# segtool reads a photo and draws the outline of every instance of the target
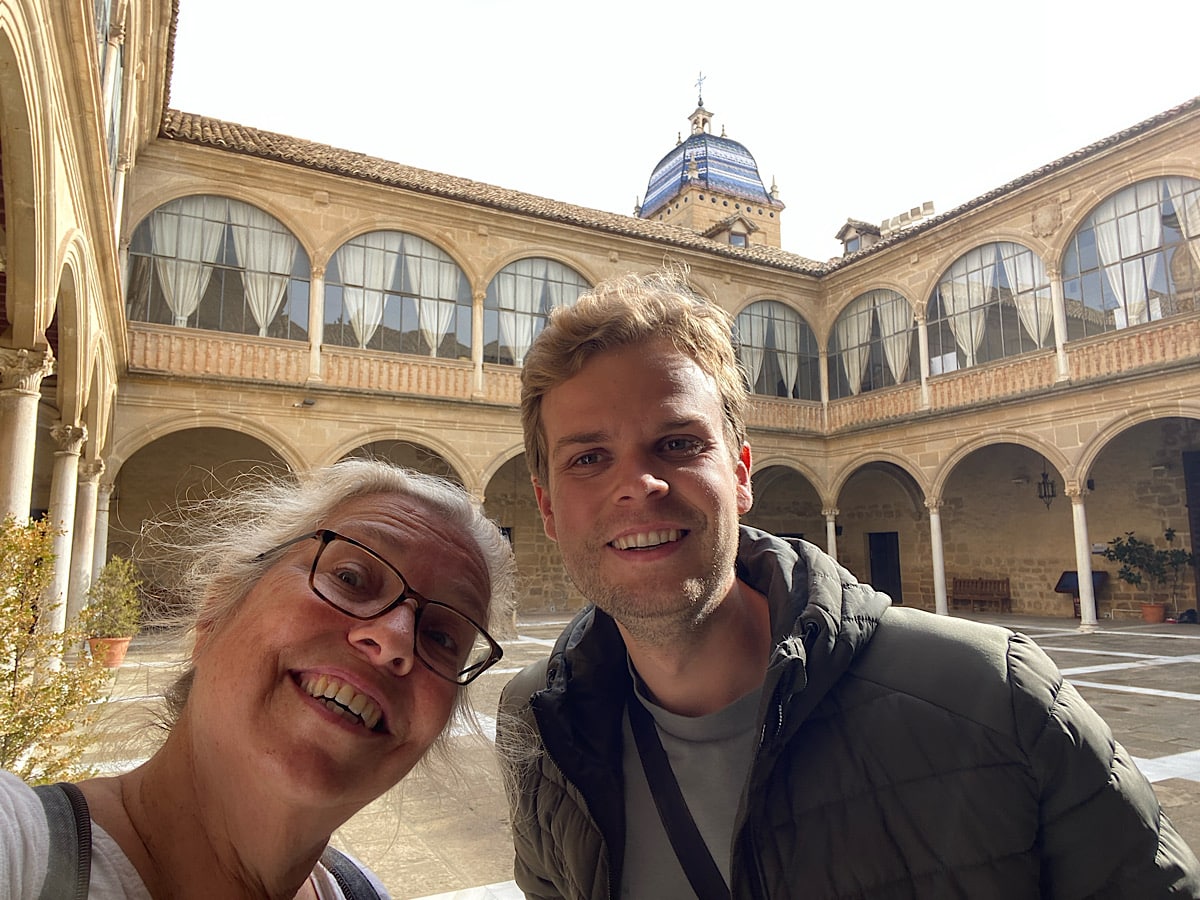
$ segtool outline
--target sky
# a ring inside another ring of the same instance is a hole
[[[740,142],[753,154],[765,184],[780,189],[782,249],[821,261],[841,254],[834,236],[849,217],[876,223],[929,201],[943,213],[1054,160],[1200,94],[1194,44],[1200,25],[1200,2],[1190,0],[1008,0],[1004,4],[938,0],[761,1],[754,3],[607,0],[587,5],[559,0],[339,0],[181,0],[169,105],[175,108],[599,210],[631,215],[657,162],[687,134],[702,72],[704,107],[713,114],[713,132]]]

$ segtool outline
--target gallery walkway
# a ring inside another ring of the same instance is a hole
[[[512,865],[506,804],[493,750],[494,713],[501,688],[520,667],[546,654],[567,618],[526,619],[518,624],[518,638],[504,642],[505,660],[476,683],[474,698],[480,730],[459,729],[452,740],[456,769],[440,765],[420,768],[392,792],[364,810],[335,835],[335,842],[374,868],[397,900],[420,898],[443,900],[513,900],[522,896],[512,883]],[[1002,616],[972,616],[1022,631],[1034,638],[1110,725],[1153,784],[1170,817],[1191,847],[1200,849],[1200,626],[1105,623],[1096,634],[1079,634],[1072,620]],[[151,710],[175,669],[163,640],[146,636],[136,639],[128,661],[119,673],[106,717],[106,735],[91,760],[111,771],[134,765],[148,753],[154,729],[147,727]]]

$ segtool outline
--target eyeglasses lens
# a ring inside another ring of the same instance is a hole
[[[322,548],[316,560],[312,576],[312,587],[326,601],[357,618],[368,619],[381,613],[410,591],[394,568],[369,551],[336,536]],[[455,610],[436,601],[421,602],[417,616],[416,650],[421,659],[441,675],[456,681],[469,675],[492,655],[492,646],[471,621]]]

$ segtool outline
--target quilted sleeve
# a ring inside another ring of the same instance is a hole
[[[1017,634],[1009,642],[1008,665],[1017,730],[1040,791],[1039,847],[1042,896],[1049,898],[1200,898],[1200,865],[1162,811],[1151,786],[1099,716],[1063,678],[1049,658],[1029,639]]]

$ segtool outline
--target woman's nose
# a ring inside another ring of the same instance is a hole
[[[395,675],[406,675],[416,662],[415,639],[416,608],[412,602],[405,601],[378,618],[358,622],[352,627],[348,636],[350,642],[374,664],[385,667]]]

